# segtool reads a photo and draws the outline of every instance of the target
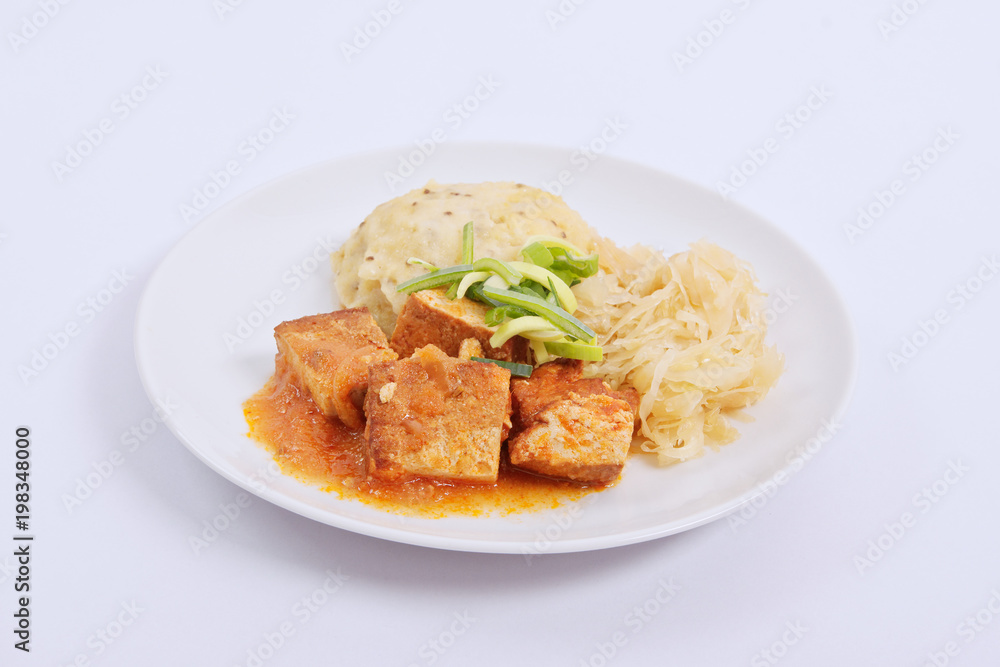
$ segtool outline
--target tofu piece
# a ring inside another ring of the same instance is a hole
[[[595,394],[609,394],[628,403],[634,414],[638,409],[640,397],[636,389],[626,386],[614,392],[608,384],[599,378],[583,378],[582,373],[583,361],[562,358],[541,365],[535,368],[529,379],[515,378],[512,383],[512,418],[514,430],[518,431],[528,427],[542,410],[552,403],[562,399],[571,391],[583,396]]]
[[[434,345],[450,356],[458,357],[463,340],[471,338],[478,340],[482,348],[484,358],[525,363],[531,363],[530,347],[526,339],[516,336],[497,349],[490,346],[489,341],[495,331],[485,325],[485,315],[490,308],[484,304],[467,299],[448,299],[444,289],[420,290],[410,295],[400,311],[391,340],[391,346],[401,358],[409,356],[417,349],[430,344]]]
[[[530,426],[507,442],[511,465],[539,474],[584,483],[603,483],[611,481],[620,476],[631,444],[635,416],[628,403],[607,394],[594,394],[583,396],[571,392],[567,398],[553,403],[540,412]]]
[[[451,358],[432,344],[417,350],[411,358],[373,364],[369,370],[369,387],[364,406],[367,419],[366,430],[365,468],[368,475],[381,481],[400,482],[420,478],[460,482],[491,483],[497,480],[501,447],[510,427],[510,372],[493,364]]]
[[[512,383],[513,437],[507,442],[511,465],[539,474],[587,483],[603,483],[611,481],[619,475],[625,463],[633,435],[639,396],[634,388],[626,387],[616,391],[599,378],[582,378],[582,361],[561,359],[538,366],[528,379],[515,378]]]
[[[471,359],[471,357],[477,357],[484,358],[482,346],[478,340],[474,338],[469,338],[462,341],[459,349],[458,358],[463,359]]]
[[[362,427],[364,397],[367,392],[368,366],[376,362],[396,359],[396,353],[389,348],[387,339],[366,308],[357,308],[304,317],[279,324],[274,331],[279,354],[284,356],[300,387],[310,395],[318,407],[327,417],[338,418],[351,428]]]

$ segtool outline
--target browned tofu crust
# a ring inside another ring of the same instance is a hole
[[[512,418],[514,430],[520,430],[529,426],[539,412],[552,403],[565,398],[570,391],[580,395],[607,394],[626,402],[631,406],[634,414],[638,409],[640,398],[638,391],[629,386],[624,386],[615,392],[607,383],[598,378],[582,378],[583,361],[562,358],[540,365],[534,369],[529,379],[515,378],[512,382]]]
[[[511,464],[534,473],[586,483],[604,483],[616,479],[622,470],[627,457],[632,437],[634,414],[628,403],[607,394],[593,394],[584,396],[571,392],[567,398],[554,402],[537,414],[532,424],[507,443]]]
[[[426,345],[434,345],[452,357],[459,357],[462,341],[471,338],[478,340],[482,347],[485,358],[526,363],[530,363],[531,358],[528,340],[516,336],[497,349],[490,346],[489,340],[495,331],[485,325],[485,315],[489,309],[487,305],[467,299],[448,299],[444,289],[417,291],[408,297],[398,317],[391,341],[391,346],[402,358],[411,355],[413,351]]]
[[[611,481],[619,475],[626,460],[634,428],[639,395],[633,387],[624,387],[616,392],[600,378],[582,378],[582,361],[561,359],[538,366],[528,379],[515,378],[512,382],[512,408],[513,436],[508,443],[511,464],[541,474],[582,482],[599,483]]]
[[[336,417],[352,428],[361,428],[363,421],[363,403],[368,381],[367,366],[375,362],[396,359],[395,352],[388,348],[388,340],[365,307],[309,316],[281,323],[275,329],[275,337],[280,355],[284,356],[293,372],[300,387],[310,395],[315,403],[327,417]]]
[[[510,372],[493,364],[451,358],[432,344],[417,350],[411,358],[374,364],[369,368],[369,387],[364,407],[367,418],[365,464],[367,474],[382,481],[403,482],[416,477],[460,482],[492,483],[497,480],[501,447],[510,427]]]

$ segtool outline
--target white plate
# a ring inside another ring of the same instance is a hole
[[[781,471],[794,472],[802,461],[796,458],[822,430],[824,420],[836,419],[845,408],[857,370],[854,336],[845,308],[823,273],[791,240],[755,214],[704,189],[644,166],[602,156],[582,173],[568,150],[531,146],[481,144],[440,145],[407,182],[391,193],[383,174],[398,168],[403,150],[372,153],[310,167],[259,188],[215,212],[181,240],[149,279],[136,317],[135,352],[144,387],[152,400],[177,403],[165,423],[191,451],[224,477],[267,500],[319,522],[384,539],[446,549],[499,553],[565,552],[598,549],[644,541],[683,531],[727,515],[762,492],[762,485]],[[623,244],[644,240],[672,253],[703,237],[719,244],[754,264],[763,289],[772,295],[775,317],[769,335],[786,357],[787,371],[766,399],[751,410],[756,422],[738,425],[743,437],[715,453],[667,469],[657,468],[648,457],[632,457],[617,487],[585,498],[581,505],[511,517],[422,519],[399,517],[356,501],[343,500],[285,476],[268,474],[270,456],[249,438],[240,405],[271,376],[275,351],[272,328],[281,321],[335,309],[337,303],[327,256],[376,205],[432,178],[444,183],[513,180],[540,186],[554,183],[562,170],[571,177],[563,196],[590,224]],[[774,300],[781,289],[788,303]]]

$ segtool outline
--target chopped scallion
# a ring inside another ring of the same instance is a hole
[[[474,261],[474,226],[472,221],[470,221],[463,226],[463,239],[462,262],[464,264],[472,264]]]
[[[500,290],[487,286],[482,289],[485,295],[497,301],[521,307],[547,319],[561,329],[574,337],[589,343],[596,342],[596,333],[574,316],[563,309],[548,303],[543,299],[525,294],[518,293],[511,290]]]
[[[532,365],[513,362],[503,361],[473,356],[469,358],[473,361],[493,364],[509,370],[513,376],[529,378],[531,376],[533,368]]]
[[[559,356],[574,359],[578,359],[586,361],[600,361],[604,358],[601,346],[573,341],[553,341],[551,342],[544,342],[544,346],[547,352]]]
[[[473,270],[473,265],[464,264],[443,269],[439,269],[430,273],[421,275],[399,284],[396,288],[398,292],[409,293],[442,286],[454,282],[460,281],[465,275]]]

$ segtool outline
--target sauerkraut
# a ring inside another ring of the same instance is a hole
[[[764,397],[783,371],[783,358],[774,347],[765,344],[764,294],[759,290],[752,267],[729,252],[704,240],[691,244],[690,249],[667,258],[657,251],[639,244],[625,251],[606,238],[599,243],[601,271],[575,288],[579,303],[578,316],[596,332],[605,357],[601,362],[588,365],[588,374],[604,378],[616,388],[624,383],[634,386],[642,396],[639,408],[641,450],[657,454],[659,464],[670,464],[702,455],[706,446],[713,448],[732,442],[739,435],[729,418],[749,419],[739,411]]]

